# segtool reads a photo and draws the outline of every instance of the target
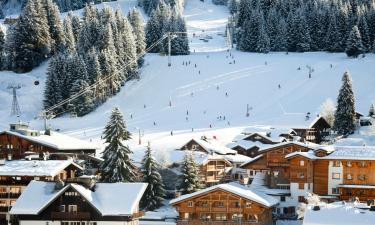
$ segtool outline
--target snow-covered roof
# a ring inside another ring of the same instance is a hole
[[[237,154],[233,155],[224,155],[224,158],[229,161],[233,163],[243,163],[249,161],[251,158],[247,156],[240,154]]]
[[[226,159],[225,159],[223,155],[207,155],[200,163],[203,165],[207,164],[209,161],[218,160],[222,160],[226,162],[227,164],[232,165],[232,163]]]
[[[55,182],[50,182],[32,181],[18,199],[9,214],[18,215],[38,215],[41,211],[66,190],[71,187],[82,195],[83,198],[100,212],[102,216],[129,216],[136,212],[137,212],[139,202],[147,186],[147,183],[97,183],[95,187],[95,191],[92,191],[78,184],[68,184],[60,190],[55,190]]]
[[[16,136],[27,140],[36,143],[55,149],[60,150],[95,150],[99,147],[95,145],[95,144],[63,134],[56,132],[51,131],[50,135],[47,135],[43,133],[45,132],[41,132],[39,136],[30,136],[24,135],[20,133],[11,131],[4,131],[0,133],[1,134],[5,133]]]
[[[215,153],[223,155],[230,154],[235,154],[238,152],[236,151],[224,146],[216,141],[212,140],[204,141],[206,140],[196,139],[192,139],[188,141],[194,140],[196,142],[209,153]]]
[[[271,146],[263,149],[260,149],[259,152],[263,152],[274,148],[283,146],[291,144],[299,145],[299,146],[312,149],[315,149],[319,147],[319,145],[309,142],[305,142],[303,143],[304,142],[292,141],[287,141],[289,142],[284,142],[273,145],[269,145]]]
[[[74,165],[82,170],[84,169],[78,165],[71,160],[49,160],[45,161],[39,160],[14,160],[10,161],[5,161],[5,165],[0,165],[0,176],[45,176],[52,177],[57,175],[63,170],[70,165]]]
[[[295,156],[300,156],[310,159],[318,159],[323,157],[317,157],[314,152],[310,150],[311,151],[305,152],[294,152],[290,153],[285,156],[286,159],[291,158]]]
[[[352,203],[337,202],[329,204],[320,204],[320,210],[314,211],[312,205],[308,205],[305,212],[304,217],[303,224],[306,225],[355,225],[373,225],[375,220],[375,212],[368,210],[368,207],[362,204]]]
[[[334,151],[330,154],[326,156],[320,158],[329,159],[350,159],[371,160],[375,160],[375,146],[334,146]]]
[[[264,144],[258,141],[252,142],[254,141],[242,140],[238,140],[233,142],[232,142],[226,145],[229,148],[233,149],[233,148],[238,146],[243,148],[247,150],[252,148],[254,147],[258,147],[259,149],[266,148],[273,145],[269,144]]]
[[[262,205],[267,207],[271,207],[279,203],[279,201],[275,198],[262,193],[240,184],[238,183],[232,182],[230,183],[217,185],[207,188],[201,190],[190,194],[183,195],[170,201],[170,204],[174,204],[190,198],[191,198],[208,193],[215,190],[223,190],[242,197],[248,200],[256,202]]]

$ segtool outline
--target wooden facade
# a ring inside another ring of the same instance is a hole
[[[193,139],[191,140],[179,149],[181,150],[185,150],[196,151],[207,153],[206,149],[200,144],[195,140]]]
[[[298,183],[302,184],[307,183],[313,183],[313,161],[305,157],[297,156],[296,156],[289,159],[290,165],[290,182],[293,183]]]
[[[211,191],[173,204],[179,214],[180,219],[177,223],[177,225],[233,225],[237,224],[248,225],[269,225],[273,224],[272,217],[272,208],[266,207],[258,203],[248,199],[246,199],[230,192],[219,189],[215,189]]]
[[[230,175],[229,171],[232,167],[231,163],[223,158],[221,157],[212,157],[207,160],[200,168],[200,177],[205,186],[210,186],[226,182],[230,180]]]
[[[293,128],[293,129],[297,134],[297,135],[301,137],[301,141],[307,141],[315,143],[321,143],[321,141],[325,139],[324,138],[330,134],[331,126],[323,117],[318,117],[309,127],[297,128]]]
[[[21,159],[31,153],[41,154],[44,153],[74,153],[78,154],[82,153],[95,155],[96,149],[77,149],[71,150],[67,149],[61,150],[50,147],[42,143],[34,141],[24,138],[20,135],[16,135],[6,132],[2,132],[0,135],[0,158],[9,159]]]
[[[73,165],[69,165],[69,166],[60,171],[60,173],[53,177],[51,176],[3,176],[5,175],[0,176],[0,224],[5,222],[6,215],[10,210],[18,198],[24,190],[29,183],[33,180],[46,181],[53,181],[59,179],[64,181],[66,180],[75,178],[77,173],[80,169]]]

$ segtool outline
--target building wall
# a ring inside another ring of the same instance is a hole
[[[90,223],[96,222],[97,225],[139,225],[139,221],[78,221],[81,222],[86,222],[86,224],[84,225],[91,225]],[[43,225],[48,223],[48,225],[61,225],[61,221],[57,221],[41,220],[36,221],[28,220],[22,220],[21,222],[20,220],[20,225]]]
[[[319,195],[328,195],[328,171],[329,161],[327,160],[315,160],[314,163],[313,181],[314,185],[314,193],[318,194]]]
[[[338,185],[343,183],[343,167],[341,162],[339,161],[336,162],[338,162],[340,166],[334,166],[334,163],[335,161],[329,161],[328,170],[328,189],[327,191],[328,195],[340,195],[338,194],[333,193],[332,189],[334,188],[338,188]],[[333,176],[333,174],[339,174],[339,179],[335,179]]]
[[[313,192],[313,183],[291,183],[290,186],[290,188],[292,200],[296,206],[300,203],[302,199],[299,199],[307,196],[307,194]]]

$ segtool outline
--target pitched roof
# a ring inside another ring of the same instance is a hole
[[[56,191],[54,182],[31,181],[12,208],[9,214],[16,215],[37,215],[54,200],[63,193],[70,187],[80,193],[82,197],[86,199],[87,202],[97,209],[102,216],[129,216],[136,212],[138,207],[139,202],[147,186],[147,183],[97,183],[95,187],[95,191],[92,191],[78,184],[68,184],[60,190]]]
[[[334,146],[334,151],[330,154],[324,157],[320,157],[323,159],[352,159],[371,160],[375,160],[375,146]]]
[[[54,177],[67,167],[73,165],[79,169],[83,170],[83,168],[77,164],[72,161],[74,160],[49,160],[45,161],[39,160],[14,160],[10,161],[5,161],[5,165],[0,165],[0,176],[43,176]]]
[[[39,136],[30,136],[24,135],[20,133],[11,131],[4,131],[0,133],[1,134],[7,134],[16,136],[32,142],[47,146],[54,149],[61,150],[94,150],[98,148],[99,147],[90,142],[79,139],[63,134],[56,132],[51,131],[51,135],[47,135],[42,132]]]
[[[304,143],[295,141],[289,141],[287,142],[283,142],[278,144],[272,145],[269,147],[262,149],[259,150],[259,152],[263,152],[279,147],[292,144],[307,148],[311,149],[315,149],[319,147],[319,145],[309,142]]]
[[[201,190],[190,194],[183,195],[170,201],[170,204],[174,204],[182,201],[188,199],[201,195],[208,193],[215,190],[221,190],[226,191],[244,198],[258,203],[266,207],[271,207],[278,204],[279,202],[277,199],[267,195],[261,192],[259,192],[243,185],[233,182],[230,183],[217,185],[207,188]]]
[[[244,165],[245,166],[249,164],[258,160],[264,156],[263,154],[259,154],[261,155],[257,155],[257,156],[252,158],[240,165],[241,169]]]
[[[230,154],[235,154],[238,152],[222,145],[216,141],[206,141],[198,139],[194,139],[194,138],[190,140],[186,143],[189,143],[190,141],[194,141],[196,142],[206,151],[211,154],[211,153],[215,153],[223,155]]]

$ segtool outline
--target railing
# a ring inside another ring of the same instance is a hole
[[[260,225],[263,223],[244,221],[241,222],[237,221],[212,221],[194,220],[178,220],[177,223],[177,225],[240,225],[238,224],[245,225]]]
[[[0,206],[0,212],[6,212],[10,211],[11,207],[12,206]]]
[[[267,166],[276,167],[288,167],[290,166],[288,162],[269,162],[268,161]]]
[[[51,219],[55,219],[72,220],[77,219],[79,220],[90,219],[90,213],[88,212],[51,212]]]
[[[22,194],[20,193],[0,193],[0,199],[10,199],[8,198],[12,199],[16,199]]]

